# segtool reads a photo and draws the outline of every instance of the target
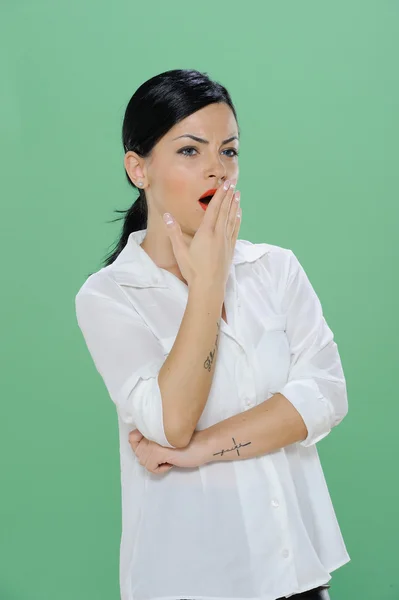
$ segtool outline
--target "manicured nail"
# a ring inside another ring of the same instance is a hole
[[[164,221],[167,225],[173,224],[174,223],[174,219],[173,218],[170,214],[171,213],[164,213],[163,217]]]
[[[228,190],[230,185],[230,180],[226,180],[226,183],[225,181],[223,188],[224,186],[224,190]]]

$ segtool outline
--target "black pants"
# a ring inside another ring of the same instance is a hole
[[[298,594],[291,595],[288,600],[330,600],[330,595],[329,597],[328,588],[331,587],[327,584]],[[277,599],[278,600],[286,600],[285,596]]]

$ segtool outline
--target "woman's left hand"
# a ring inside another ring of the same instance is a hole
[[[152,473],[159,474],[169,471],[173,466],[184,467],[188,468],[201,466],[207,462],[207,457],[206,448],[201,431],[195,431],[188,446],[174,449],[162,446],[145,438],[137,428],[129,433],[129,442],[139,461],[139,463]]]

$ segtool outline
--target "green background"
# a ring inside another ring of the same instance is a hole
[[[321,301],[339,348],[348,385],[349,413],[343,423],[318,445],[329,488],[352,562],[333,573],[331,600],[395,600],[399,598],[398,568],[398,524],[397,375],[398,209],[399,4],[392,1],[279,1],[126,2],[72,1],[2,1],[1,6],[1,222],[2,336],[0,600],[115,600],[119,598],[120,474],[116,411],[90,358],[75,319],[74,297],[90,271],[96,271],[119,235],[122,222],[108,223],[135,199],[124,177],[121,124],[126,104],[141,83],[156,74],[173,68],[197,68],[227,86],[237,107],[241,129],[240,182],[243,216],[239,238],[291,248],[301,261]]]

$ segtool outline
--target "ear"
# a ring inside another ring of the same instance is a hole
[[[143,158],[133,151],[129,151],[125,153],[124,159],[124,163],[125,169],[131,181],[137,186],[137,181],[143,181],[146,185],[146,173],[145,166]]]

